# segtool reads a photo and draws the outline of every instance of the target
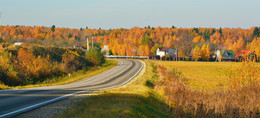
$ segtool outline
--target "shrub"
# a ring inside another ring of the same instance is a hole
[[[91,63],[96,66],[97,65],[98,66],[102,65],[105,61],[105,59],[104,54],[102,54],[100,49],[93,47],[95,48],[91,48],[87,53],[86,51],[86,56],[85,56],[87,60]]]
[[[19,68],[19,76],[22,80],[23,78],[23,84],[34,83],[38,82],[43,81],[48,77],[53,76],[51,75],[56,75],[60,72],[59,71],[56,66],[57,65],[52,64],[48,57],[46,58],[40,56],[36,57],[33,54],[33,53],[28,50],[21,48],[18,52],[17,58],[18,62],[17,64],[17,68]]]
[[[12,55],[7,52],[8,51],[2,51],[4,52],[0,52],[0,83],[1,81],[6,85],[14,86],[17,85],[21,82],[21,79],[19,79],[17,74],[18,74],[11,60]]]
[[[254,61],[247,60],[242,62],[241,66],[235,65],[232,66],[229,71],[229,81],[232,88],[239,88],[245,86],[259,86],[260,88],[260,64],[259,64]]]
[[[62,67],[61,67],[63,71],[68,73],[71,72],[81,69],[83,66],[84,65],[80,60],[79,54],[76,52],[70,51],[68,51],[62,55]]]

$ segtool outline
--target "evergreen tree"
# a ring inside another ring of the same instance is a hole
[[[68,38],[71,38],[72,36],[71,32],[70,34],[69,32]]]
[[[112,50],[109,50],[109,55],[113,55],[113,54]]]
[[[212,35],[217,31],[214,29],[212,30],[210,35]]]
[[[200,33],[199,32],[198,28],[196,28],[194,27],[192,31],[196,33]]]
[[[222,28],[220,26],[219,30],[218,30],[221,35],[222,35]]]
[[[210,32],[207,28],[203,33],[205,40],[211,39],[210,38]]]
[[[55,32],[55,25],[52,25],[51,30],[53,32]]]
[[[259,31],[260,28],[259,27],[255,27],[255,28],[253,32],[253,37],[257,36],[258,38],[260,36],[260,32],[259,34],[260,30]]]

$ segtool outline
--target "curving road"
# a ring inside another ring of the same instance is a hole
[[[111,88],[125,84],[138,74],[143,67],[143,63],[139,61],[133,60],[116,60],[120,62],[117,66],[105,72],[95,76],[88,78],[80,80],[76,82],[64,85],[53,86],[33,88],[28,89],[10,90],[0,90],[0,117],[11,117],[36,108],[61,100],[73,95],[83,93],[90,92],[94,90],[98,90]]]

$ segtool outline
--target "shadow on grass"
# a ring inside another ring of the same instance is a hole
[[[152,94],[148,97],[140,96],[142,95],[130,94],[118,94],[106,93],[104,94],[95,96],[91,96],[80,102],[75,106],[59,116],[60,117],[113,117],[171,117],[169,109],[169,106],[162,101],[159,100],[155,98]]]
[[[130,117],[128,118],[137,117],[157,118],[186,117],[184,118],[189,117],[187,118],[193,117],[208,118],[225,117],[220,114],[213,113],[215,112],[213,111],[207,111],[202,108],[204,106],[198,106],[199,111],[195,113],[193,112],[188,112],[183,110],[185,109],[181,108],[174,108],[170,107],[165,103],[154,96],[153,93],[149,93],[149,97],[145,97],[140,95],[134,94],[119,94],[105,93],[105,94],[87,97],[82,101],[78,103],[77,103],[75,107],[69,109],[63,113],[58,116],[54,116],[57,117],[63,118],[78,117],[88,117],[86,118],[93,117],[111,117],[115,118],[120,117]],[[225,116],[229,116],[227,113]]]

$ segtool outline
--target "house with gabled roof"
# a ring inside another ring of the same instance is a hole
[[[176,50],[172,48],[164,47],[162,48],[158,48],[156,52],[156,55],[160,56],[160,60],[161,59],[167,55],[168,57],[177,59],[177,50]]]
[[[215,55],[216,61],[220,61],[218,62],[225,61],[230,61],[235,60],[235,56],[236,56],[233,50],[217,50],[215,53]]]

